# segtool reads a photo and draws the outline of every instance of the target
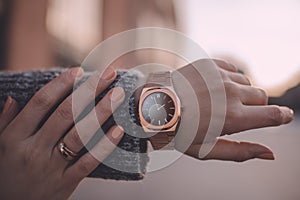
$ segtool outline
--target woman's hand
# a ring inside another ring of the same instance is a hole
[[[200,60],[192,64],[203,67],[213,67],[213,62],[215,62],[217,69],[223,79],[215,81],[219,81],[223,84],[215,84],[225,88],[226,100],[224,103],[226,107],[226,112],[225,121],[221,135],[225,135],[232,134],[247,130],[258,128],[273,126],[277,126],[289,123],[293,118],[293,111],[286,107],[282,107],[271,105],[267,105],[268,101],[268,97],[265,91],[251,86],[250,82],[247,77],[242,74],[238,73],[237,69],[233,65],[220,60]],[[178,70],[188,81],[192,87],[198,99],[200,114],[200,119],[198,131],[187,151],[184,144],[192,134],[185,132],[178,135],[176,142],[177,149],[184,152],[192,157],[199,158],[199,151],[202,146],[208,144],[203,142],[206,135],[211,118],[211,92],[220,91],[220,88],[213,88],[214,91],[209,91],[203,78],[191,64],[184,67]],[[226,139],[215,137],[210,140],[214,146],[208,155],[202,159],[212,159],[236,161],[240,162],[255,158],[268,159],[274,159],[274,155],[270,149],[262,145],[255,143],[231,141]],[[181,99],[186,98],[184,87],[180,85],[184,81],[180,81],[180,78],[175,76],[173,78],[178,94]],[[191,113],[183,113],[183,118]],[[185,108],[190,105],[184,105]],[[195,108],[196,112],[199,110]]]
[[[100,79],[98,74],[94,74],[85,82],[80,87],[74,91],[76,97],[81,97],[77,104],[72,106],[72,95],[67,96],[72,89],[76,79],[81,78],[84,71],[80,68],[74,68],[67,71],[55,79],[38,91],[17,116],[17,104],[13,99],[9,97],[6,104],[0,119],[0,194],[0,199],[65,199],[70,196],[81,180],[94,170],[99,164],[101,160],[105,159],[114,149],[123,136],[123,129],[118,126],[112,127],[107,133],[92,149],[77,160],[74,164],[70,164],[70,160],[82,149],[84,145],[82,141],[88,141],[106,120],[122,102],[125,94],[122,88],[118,87],[111,90],[94,108],[99,123],[93,123],[91,113],[88,114],[74,126],[74,121],[79,115],[94,98],[112,83],[116,76],[116,72],[111,69],[106,70]],[[46,114],[59,102],[61,102],[54,112],[49,116]],[[60,150],[66,154],[63,156],[57,147],[58,143],[66,146]],[[62,143],[59,142],[63,136]],[[80,137],[78,130],[80,130]],[[93,156],[96,155],[97,159]]]

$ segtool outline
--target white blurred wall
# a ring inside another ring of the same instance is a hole
[[[204,1],[206,0],[176,0],[177,6],[177,11],[179,22],[185,32],[212,56],[218,56],[222,55],[232,57],[241,61],[249,67],[250,73],[256,85],[267,89],[275,95],[282,91],[274,91],[274,87],[281,86],[284,84],[296,84],[294,83],[289,83],[291,77],[296,73],[300,73],[300,0],[253,0],[249,1],[229,0],[220,1],[216,0]]]

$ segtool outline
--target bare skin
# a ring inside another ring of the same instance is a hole
[[[79,104],[72,109],[72,96],[66,96],[76,80],[84,74],[80,68],[75,68],[66,72],[38,91],[22,111],[18,114],[17,103],[9,97],[0,119],[0,155],[1,159],[0,166],[0,197],[4,199],[65,199],[69,197],[83,178],[93,171],[103,159],[111,153],[124,134],[121,127],[112,127],[107,134],[91,151],[87,153],[71,166],[61,155],[57,150],[56,145],[60,138],[69,130],[63,140],[66,145],[76,153],[83,147],[82,137],[86,141],[100,128],[90,123],[89,114],[76,125],[86,130],[79,137],[74,125],[73,115],[78,116],[94,97],[94,89],[98,95],[115,79],[117,73],[113,70],[106,70],[98,83],[97,79],[99,75],[94,75],[74,92],[82,98]],[[222,135],[231,134],[250,129],[272,126],[276,126],[290,122],[293,118],[293,112],[286,107],[268,106],[266,93],[262,90],[250,86],[250,82],[245,76],[238,74],[235,67],[223,61],[216,61],[225,87],[227,110]],[[238,161],[243,161],[255,158],[268,159],[274,159],[273,151],[262,145],[254,143],[232,141],[219,138],[215,138],[217,142],[213,149],[204,159],[212,159]],[[209,107],[210,103],[208,91],[202,79],[191,65],[179,69],[179,72],[186,77],[193,87],[198,98],[202,98],[199,105],[203,112],[200,119],[198,132],[185,154],[197,158],[207,129],[210,115]],[[124,91],[120,88],[113,88],[114,95],[110,92],[94,107],[100,126],[124,100]],[[62,102],[42,126],[38,128],[40,122],[53,106],[63,98]],[[189,137],[189,133],[180,133],[181,138]],[[176,147],[180,151],[180,138],[176,143]],[[98,152],[97,160],[91,153]],[[183,99],[181,91],[178,91],[179,97]]]

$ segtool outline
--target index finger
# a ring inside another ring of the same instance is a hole
[[[266,105],[268,106],[245,106],[241,109],[243,109],[244,117],[242,117],[243,121],[242,123],[241,123],[243,127],[240,129],[245,130],[274,126],[278,126],[289,123],[293,120],[294,116],[294,112],[290,108],[282,106],[270,105]]]

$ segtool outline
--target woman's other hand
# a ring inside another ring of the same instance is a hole
[[[68,95],[73,88],[75,81],[83,76],[83,70],[80,68],[72,68],[55,79],[39,90],[18,115],[17,103],[13,99],[9,97],[0,118],[0,155],[1,159],[0,166],[0,199],[67,199],[75,189],[81,180],[93,171],[100,163],[104,159],[112,152],[121,139],[124,133],[122,127],[116,126],[112,127],[100,141],[88,152],[83,155],[73,164],[69,163],[79,151],[83,148],[85,144],[123,101],[125,93],[122,88],[118,87],[111,90],[108,93],[93,109],[97,117],[96,124],[91,111],[74,126],[74,119],[79,116],[90,102],[94,101],[95,95],[100,93],[112,83],[116,76],[116,71],[108,68],[100,78],[99,74],[94,74],[77,89],[73,92],[76,97],[81,97],[75,106],[72,100],[74,95]],[[50,111],[59,102],[61,102],[55,110],[50,116],[47,115]],[[59,143],[61,148],[56,148]]]
[[[294,115],[292,110],[288,108],[274,105],[268,105],[268,96],[264,90],[252,86],[248,78],[244,75],[238,72],[237,68],[231,64],[221,60],[215,60],[203,59],[179,69],[178,72],[183,75],[192,87],[198,99],[200,116],[199,126],[197,134],[188,149],[184,151],[186,154],[199,159],[199,149],[204,145],[204,139],[206,135],[210,121],[215,119],[211,119],[212,114],[211,107],[211,92],[219,92],[221,88],[213,88],[213,90],[209,90],[204,79],[199,73],[193,65],[210,68],[214,66],[221,76],[221,80],[214,80],[215,82],[219,81],[218,87],[224,87],[226,97],[224,102],[226,109],[224,126],[220,136],[234,134],[243,131],[253,129],[273,126],[277,126],[291,122]],[[240,162],[255,158],[274,160],[274,155],[270,149],[263,145],[255,143],[233,141],[219,137],[214,137],[210,139],[214,146],[208,155],[201,159],[212,159],[236,161]],[[184,143],[192,134],[184,131],[177,136],[176,145],[177,149],[181,151],[186,148]],[[174,82],[178,90],[176,90],[180,98],[190,98],[183,94],[185,89],[180,89],[180,84],[179,77],[173,77]],[[182,105],[187,108],[190,105]],[[199,109],[194,109],[196,113]],[[178,83],[176,85],[176,78]]]

